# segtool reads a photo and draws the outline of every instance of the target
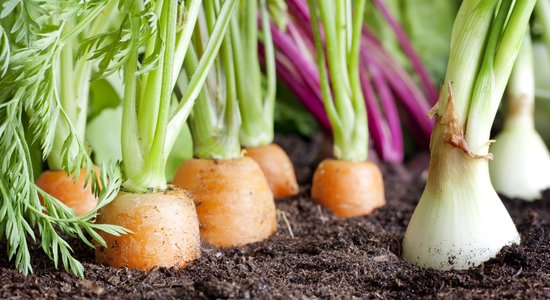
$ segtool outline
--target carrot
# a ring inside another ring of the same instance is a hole
[[[334,212],[338,217],[349,217],[372,214],[377,208],[382,207],[385,203],[382,175],[377,165],[371,162],[356,162],[328,159],[322,162],[315,171],[313,181],[311,194],[314,201]]]
[[[293,165],[285,151],[275,143],[263,146],[246,148],[246,156],[251,158],[258,163],[264,174],[275,198],[281,198],[295,195],[300,191],[297,183]]]
[[[173,183],[182,187],[190,192],[194,197],[200,224],[201,234],[205,242],[217,247],[228,247],[244,245],[250,243],[261,241],[269,237],[276,229],[276,214],[273,196],[258,164],[248,157],[237,159],[218,160],[204,159],[196,159],[185,161],[177,172]]]
[[[43,172],[36,181],[37,186],[50,195],[56,198],[72,209],[79,216],[81,216],[92,210],[97,205],[98,201],[97,197],[93,194],[91,184],[92,178],[90,178],[85,188],[86,170],[82,169],[76,182],[73,180],[73,176],[68,176],[64,170],[51,170]],[[98,167],[94,165],[94,171],[97,177],[100,172]]]
[[[121,192],[110,204],[100,209],[97,224],[117,224],[133,232],[122,236],[115,236],[104,232],[100,233],[108,247],[96,247],[96,262],[115,267],[125,267],[148,270],[154,267],[185,267],[188,262],[200,257],[200,236],[197,216],[192,199],[186,192],[176,187],[170,187],[167,191],[141,194]]]

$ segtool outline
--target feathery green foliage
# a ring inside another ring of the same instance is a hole
[[[59,58],[64,45],[79,35],[98,15],[107,4],[109,0],[40,0],[11,0],[2,3],[0,39],[0,65],[2,69],[0,80],[0,154],[3,158],[0,167],[0,237],[5,236],[9,258],[14,260],[16,267],[25,274],[32,270],[28,243],[37,239],[35,232],[39,234],[41,247],[57,266],[60,259],[64,268],[79,276],[83,277],[83,267],[72,255],[72,249],[59,232],[69,236],[79,238],[93,247],[85,233],[101,244],[105,244],[96,231],[101,230],[115,234],[126,233],[124,228],[93,224],[97,210],[111,201],[118,191],[121,182],[119,172],[115,166],[104,166],[100,178],[92,174],[93,164],[82,141],[78,136],[76,128],[61,103],[58,79],[55,73],[59,66]],[[93,189],[99,197],[99,204],[94,210],[81,217],[77,217],[72,210],[56,199],[48,195],[35,185],[32,159],[27,141],[40,144],[44,160],[52,152],[58,124],[63,124],[66,131],[58,154],[61,158],[63,169],[76,178],[82,168],[87,169],[87,179],[91,179]]]

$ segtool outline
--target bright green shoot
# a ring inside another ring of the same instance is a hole
[[[368,154],[368,140],[369,140],[366,110],[359,77],[359,53],[366,0],[321,1],[308,0],[317,53],[317,65],[319,70],[322,95],[326,112],[333,128],[334,144],[334,155],[339,159],[351,161],[366,161]]]
[[[241,120],[237,99],[237,95],[235,70],[238,63],[232,48],[232,35],[226,34],[223,39],[219,55],[210,73],[195,105],[190,120],[190,126],[194,143],[194,155],[199,158],[208,159],[232,159],[241,157],[241,152],[239,140],[239,131]],[[220,8],[223,1],[205,1],[193,40],[193,44],[189,51],[185,61],[185,74],[192,74],[196,71],[196,67],[199,55],[203,55],[207,48],[206,43],[213,38],[215,31],[215,24],[222,16]],[[189,89],[185,76],[181,76],[179,87],[183,89]],[[233,30],[231,23],[229,30]]]
[[[231,29],[232,51],[236,61],[235,68],[237,96],[242,119],[240,138],[243,147],[258,147],[272,143],[274,137],[273,122],[276,88],[276,78],[274,48],[271,35],[269,14],[267,8],[266,0],[245,0],[240,2],[240,8],[233,18]],[[263,45],[266,75],[263,81],[258,52],[258,44],[260,40]],[[258,29],[258,1],[260,5],[261,19],[261,35]]]
[[[525,23],[531,14],[535,0],[518,0],[512,6],[512,1],[500,1],[477,0],[464,2],[455,22],[464,26],[456,27],[451,44],[457,44],[459,39],[462,46],[460,51],[452,51],[445,81],[446,85],[440,96],[437,115],[443,116],[447,107],[448,98],[453,99],[458,128],[463,128],[465,141],[468,147],[465,151],[474,156],[488,156],[490,130],[501,100],[502,95],[507,83],[516,57],[523,41]]]
[[[182,2],[175,0],[150,1],[140,0],[124,2],[121,8],[124,17],[117,36],[124,36],[123,43],[117,41],[97,50],[96,56],[101,57],[104,64],[101,70],[104,75],[112,72],[118,68],[124,71],[124,91],[122,125],[122,163],[125,179],[124,187],[131,192],[142,192],[166,189],[167,185],[165,171],[166,160],[175,141],[190,112],[217,54],[236,2],[235,0],[224,1],[220,8],[218,18],[212,24],[212,34],[200,58],[195,59],[196,68],[183,92],[176,109],[171,109],[174,88],[188,50],[195,25],[201,6],[202,0],[193,0]],[[102,37],[97,37],[93,43],[97,46],[102,41]],[[111,56],[112,51],[121,55]],[[140,52],[143,47],[145,52]]]

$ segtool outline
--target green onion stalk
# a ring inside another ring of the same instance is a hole
[[[519,198],[530,201],[540,199],[543,191],[550,187],[550,154],[543,140],[535,128],[534,123],[535,95],[535,79],[533,49],[528,31],[512,72],[507,89],[507,107],[503,130],[495,138],[497,142],[490,147],[495,158],[490,163],[490,170],[491,180],[497,192],[507,196]]]
[[[438,103],[432,112],[437,121],[431,140],[431,157],[426,187],[411,219],[403,240],[403,256],[405,260],[420,266],[446,270],[472,268],[495,256],[504,246],[519,243],[520,238],[513,222],[492,185],[489,174],[489,161],[493,157],[489,152],[491,127],[516,58],[529,25],[529,19],[535,4],[536,0],[501,1],[485,0],[465,0],[462,4],[453,27],[450,57],[445,80]]]

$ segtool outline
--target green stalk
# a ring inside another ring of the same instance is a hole
[[[161,101],[159,109],[159,115],[156,126],[155,137],[151,151],[146,162],[150,164],[149,170],[157,173],[162,183],[166,183],[165,172],[165,167],[166,157],[164,154],[164,149],[166,137],[166,127],[169,118],[171,98],[173,89],[172,68],[172,64],[174,60],[175,45],[176,39],[177,11],[178,0],[169,0],[164,10],[167,16],[167,27],[163,29],[166,31],[165,36],[165,47],[163,61],[163,78],[160,97]]]
[[[159,67],[144,75],[142,81],[139,101],[138,120],[139,124],[140,142],[144,156],[147,157],[152,147],[155,136],[156,126],[158,121],[160,104],[162,101],[161,97],[163,81],[164,62],[167,42],[163,40],[167,35],[161,30],[166,30],[166,22],[164,9],[165,1],[160,1],[156,3],[155,12],[161,16],[159,29],[162,36],[159,41],[156,35],[153,35],[147,44],[146,54],[153,55],[153,52],[157,51],[157,47],[161,47],[158,63]],[[140,109],[146,107],[149,109]]]
[[[125,65],[125,94],[123,102],[122,146],[123,168],[126,177],[125,188],[132,192],[144,192],[154,190],[162,190],[166,188],[165,166],[168,155],[188,115],[187,109],[192,106],[220,47],[232,10],[235,5],[235,0],[224,1],[219,18],[213,24],[213,33],[205,47],[204,53],[200,59],[196,56],[192,63],[195,68],[191,79],[184,88],[182,99],[172,118],[170,106],[173,90],[177,81],[174,75],[180,72],[182,62],[189,64],[188,59],[194,52],[189,49],[191,36],[196,22],[201,1],[195,0],[188,2],[188,17],[182,28],[178,28],[178,0],[163,0],[159,23],[159,38],[154,38],[157,44],[153,47],[151,41],[146,41],[146,52],[152,49],[159,52],[158,67],[136,79],[139,45],[134,44]],[[127,4],[133,11],[129,16],[133,42],[138,43],[140,38],[139,13],[143,8],[143,1],[136,5]],[[185,62],[182,56],[186,56]],[[159,7],[154,8],[157,12]]]
[[[346,32],[347,26],[345,16],[345,1],[335,1],[336,7],[333,7],[333,2],[329,1],[320,1],[319,4],[321,18],[325,34],[326,44],[327,58],[332,85],[337,111],[343,120],[352,120],[352,122],[343,122],[344,130],[348,131],[352,129],[354,117],[354,112],[351,103],[348,79],[346,57]],[[334,9],[337,9],[335,14]]]
[[[350,50],[347,55],[348,67],[350,75],[350,81],[352,98],[351,98],[354,111],[356,115],[352,140],[367,146],[363,155],[365,160],[368,155],[369,133],[365,101],[364,100],[360,81],[359,62],[359,55],[361,44],[361,36],[363,25],[363,18],[366,7],[363,0],[358,0],[353,8],[354,12],[352,19],[352,29],[350,33],[351,44],[350,45]],[[349,10],[351,15],[351,4]]]
[[[188,49],[190,41],[192,37],[194,30],[194,26],[184,26],[182,30],[178,34],[176,40],[176,48],[174,58],[174,65],[172,77],[173,80],[172,87],[175,87],[177,79],[179,74],[182,69],[185,56]],[[185,24],[195,24],[197,20],[200,11],[202,0],[189,0],[189,6],[186,10],[185,19]]]
[[[72,43],[66,43],[61,52],[59,62],[59,66],[60,81],[58,85],[60,90],[59,94],[60,102],[70,120],[75,124],[76,118],[75,87],[73,79],[73,47]],[[59,119],[56,126],[57,127],[51,153],[47,159],[48,164],[50,169],[55,170],[63,170],[63,159],[61,150],[69,133],[69,128],[63,119]],[[79,135],[78,137],[82,139],[83,137]]]
[[[184,125],[189,115],[207,77],[209,73],[210,68],[215,61],[218,51],[224,39],[223,37],[231,19],[231,15],[237,2],[236,0],[225,0],[218,14],[216,23],[211,32],[209,41],[205,48],[200,59],[193,73],[187,73],[192,75],[188,83],[184,88],[180,102],[174,114],[168,124],[167,135],[165,147],[165,156],[169,154],[174,144],[178,133]],[[187,54],[186,58],[190,56]]]
[[[137,95],[136,91],[137,83],[137,79],[135,75],[137,71],[139,48],[132,46],[126,63],[124,67],[124,98],[122,103],[123,107],[122,119],[121,136],[122,165],[125,176],[127,180],[125,184],[130,191],[142,191],[150,186],[140,185],[139,177],[143,170],[144,161],[144,157],[141,150],[138,121],[136,110],[136,103]],[[133,15],[129,16],[130,27],[132,30],[132,41],[136,42],[139,37],[139,17]]]
[[[239,13],[234,16],[232,21],[231,32],[232,46],[235,59],[235,73],[237,85],[237,90],[242,120],[242,126],[240,135],[241,143],[247,147],[270,143],[269,138],[269,132],[266,132],[269,120],[265,120],[263,109],[263,105],[261,81],[261,72],[259,68],[260,63],[258,58],[257,51],[258,33],[256,21],[257,4],[255,0],[246,0],[241,2]]]
[[[264,114],[268,124],[266,131],[270,137],[270,144],[273,140],[273,125],[276,94],[276,86],[277,82],[276,73],[275,52],[271,32],[270,20],[266,0],[260,0],[260,8],[262,15],[262,31],[263,37],[262,41],[265,49],[264,58],[265,56],[266,80],[266,84],[264,100]]]
[[[483,155],[488,154],[489,147],[490,131],[504,91],[517,56],[521,47],[528,23],[536,0],[517,0],[509,18],[506,13],[511,5],[511,1],[504,1],[490,36],[489,44],[482,67],[478,75],[472,99],[466,127],[466,141],[473,152]]]
[[[161,45],[162,44],[157,41],[157,35],[152,35],[147,41],[145,48],[145,57],[150,57],[150,56],[155,54],[156,51],[158,51],[157,46]],[[154,11],[157,16],[159,16],[162,14],[162,7],[164,2],[160,1],[159,1],[155,4]],[[149,73],[145,73],[141,78],[141,83],[143,86],[147,86],[148,84]],[[141,88],[140,92],[144,93],[148,90],[144,88]],[[140,93],[140,99],[144,99],[144,95]],[[141,102],[140,105],[138,106],[141,106]]]
[[[451,48],[460,46],[460,51],[451,51],[445,79],[445,85],[451,83],[456,115],[459,127],[464,127],[469,109],[469,100],[471,97],[476,77],[482,62],[483,51],[478,50],[484,47],[496,6],[498,1],[476,0],[464,0],[455,20],[455,24],[462,24],[454,27],[451,39]],[[444,87],[441,91],[438,103],[437,116],[443,116],[449,96],[448,89]]]
[[[231,34],[226,34],[220,48],[220,54],[218,63],[214,68],[201,93],[201,99],[195,105],[190,121],[190,126],[193,136],[194,156],[205,159],[233,159],[241,156],[240,145],[238,135],[240,124],[240,117],[236,95],[235,69],[233,56]],[[212,30],[212,25],[216,17],[216,3],[211,3],[215,5],[205,5],[205,22],[200,22],[202,32],[196,32],[199,35],[209,34]],[[197,59],[190,55],[190,63],[186,65],[188,73],[195,73],[193,61]],[[195,49],[201,49],[202,43],[198,37]]]
[[[274,138],[273,125],[273,118],[276,89],[276,81],[274,47],[272,40],[266,1],[260,0],[260,9],[262,16],[262,42],[264,46],[264,51],[266,70],[266,87],[262,87],[260,64],[258,56],[258,45],[259,37],[256,14],[258,7],[255,0],[245,0],[241,6],[241,13],[234,18],[231,32],[237,82],[237,92],[242,119],[240,138],[241,144],[245,147],[257,147],[272,143]]]
[[[162,47],[159,65],[148,78],[148,86],[144,89],[154,91],[152,95],[146,92],[144,96],[151,96],[156,99],[144,99],[137,113],[137,130],[140,140],[133,143],[140,146],[141,151],[143,159],[141,168],[124,168],[128,180],[125,184],[126,188],[135,192],[144,191],[150,188],[163,190],[166,188],[165,167],[166,156],[164,154],[164,147],[172,90],[172,66],[175,47],[177,18],[177,0],[164,0],[159,28],[162,39],[164,43]],[[131,114],[135,109],[136,91],[134,87],[136,82],[134,78],[127,80],[131,82],[124,82],[132,85],[133,90],[131,95],[124,95],[134,103],[129,108]],[[123,149],[123,161],[130,155],[135,158],[135,154],[131,154]],[[125,135],[123,122],[123,140]],[[123,108],[123,119],[126,112]],[[137,169],[135,173],[131,173],[133,169]],[[135,73],[129,73],[135,77]],[[135,129],[131,132],[136,134]],[[129,68],[128,72],[134,70]]]
[[[336,158],[351,161],[363,161],[367,159],[368,153],[368,132],[366,110],[360,84],[358,67],[360,40],[364,12],[366,1],[362,0],[354,1],[318,1],[308,0],[311,14],[311,24],[313,29],[315,43],[317,50],[317,63],[319,71],[321,88],[325,109],[333,128],[334,142],[334,151]],[[326,58],[319,26],[321,20],[325,34]],[[351,13],[352,18],[348,19]]]
[[[77,138],[84,142],[85,136],[89,90],[89,82],[91,77],[92,63],[88,61],[86,52],[79,60],[75,60],[75,44],[74,40],[79,30],[83,30],[90,22],[91,24],[89,30],[85,33],[89,36],[93,36],[100,33],[106,26],[115,8],[118,1],[110,1],[103,9],[97,9],[91,14],[75,25],[70,22],[66,23],[64,29],[62,38],[64,45],[60,55],[59,64],[59,72],[60,76],[59,89],[60,102],[70,121],[75,126]],[[61,150],[66,139],[69,133],[69,129],[65,121],[61,120],[57,124],[57,128],[53,145],[51,152],[47,159],[50,169],[55,170],[59,170],[63,169],[63,159]],[[75,142],[73,149],[77,146]]]

